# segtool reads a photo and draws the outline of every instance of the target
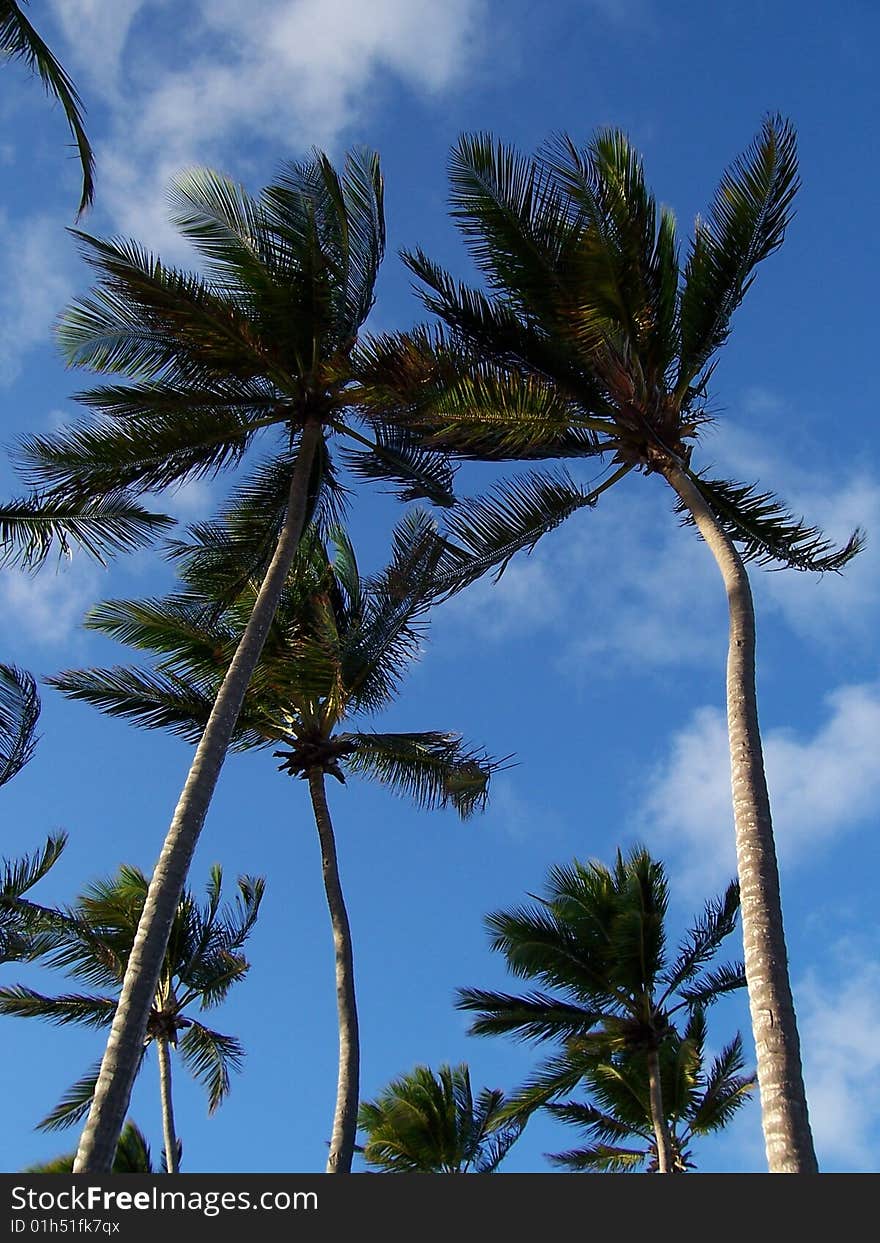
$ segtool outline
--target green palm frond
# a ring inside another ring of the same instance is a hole
[[[492,774],[504,765],[504,761],[493,760],[484,750],[471,748],[458,734],[436,733],[358,733],[350,736],[352,748],[344,757],[344,766],[358,775],[370,777],[411,799],[422,809],[431,809],[452,806],[464,818],[485,806]],[[347,740],[349,735],[340,735],[341,740]]]
[[[87,702],[109,715],[124,718],[148,729],[167,728],[192,743],[198,743],[216,698],[216,682],[197,685],[190,679],[184,680],[171,674],[163,674],[122,666],[108,669],[70,670],[46,679],[47,683],[71,699]],[[231,746],[234,751],[266,746],[270,741],[244,712],[239,718]]]
[[[88,1072],[67,1089],[58,1105],[37,1124],[37,1130],[50,1131],[64,1129],[77,1123],[87,1114],[93,1099],[100,1069],[100,1063],[96,1063]]]
[[[631,1149],[600,1144],[587,1148],[573,1149],[553,1154],[545,1154],[551,1164],[573,1172],[624,1173],[636,1172],[643,1166],[648,1154],[647,1150]]]
[[[128,1121],[121,1132],[111,1172],[115,1174],[153,1174],[150,1148],[145,1136],[133,1122]],[[71,1152],[51,1161],[29,1167],[23,1172],[28,1173],[49,1174],[72,1173],[76,1152]]]
[[[682,985],[694,978],[706,963],[711,960],[723,940],[735,931],[740,903],[739,885],[735,880],[727,888],[723,896],[711,900],[706,903],[702,917],[696,921],[679,947],[676,959],[662,975],[668,994],[680,989]]]
[[[755,560],[758,564],[820,572],[838,571],[862,549],[865,536],[858,528],[841,549],[823,535],[819,528],[806,525],[802,519],[796,519],[772,493],[759,491],[758,485],[747,485],[724,480],[710,480],[703,473],[690,476],[728,536],[737,544],[744,560]],[[684,525],[694,525],[692,518],[680,503],[676,507]]]
[[[15,902],[45,876],[63,852],[67,842],[67,833],[62,832],[48,836],[45,845],[38,854],[26,855],[14,860],[3,860],[0,875],[0,902]]]
[[[182,1061],[192,1075],[208,1091],[209,1113],[214,1113],[230,1090],[230,1071],[240,1071],[244,1056],[244,1050],[238,1040],[212,1030],[190,1019],[188,1026],[178,1043],[178,1050]]]
[[[696,1005],[703,1006],[710,1004],[722,995],[745,987],[745,968],[741,963],[726,964],[707,972],[694,983],[679,987],[678,994],[691,1008]]]
[[[568,1004],[543,993],[533,992],[520,996],[464,987],[456,992],[456,1009],[478,1012],[469,1029],[471,1035],[487,1035],[510,1034],[521,1040],[538,1040],[569,1039],[573,1037],[588,1034],[602,1017],[598,1012],[592,1013],[572,1004]]]
[[[33,676],[14,665],[0,664],[0,786],[4,785],[20,772],[33,756],[37,741],[36,729],[42,707]]]
[[[356,478],[388,482],[390,490],[403,501],[416,501],[426,499],[437,505],[448,507],[454,504],[453,485],[453,471],[446,454],[425,448],[421,438],[405,427],[375,418],[371,420],[371,439],[349,428],[343,430],[359,445],[357,450],[343,450],[342,456],[349,469]]]
[[[77,1024],[89,1027],[104,1028],[111,1024],[116,1008],[116,1001],[111,998],[74,994],[49,997],[23,985],[15,985],[0,988],[0,1013],[11,1016],[27,1018],[37,1017],[58,1025]]]
[[[60,501],[36,494],[12,500],[0,506],[0,565],[20,566],[31,570],[40,568],[54,546],[60,556],[70,556],[74,546],[79,547],[101,564],[105,564],[109,556],[118,552],[127,552],[146,545],[174,525],[174,519],[164,514],[150,512],[134,502],[124,491],[112,491],[98,498],[84,501]]]
[[[21,3],[14,0],[0,0],[0,54],[21,60],[31,72],[39,77],[48,93],[57,99],[62,108],[76,146],[82,171],[82,188],[78,215],[91,205],[94,197],[94,156],[83,123],[84,106],[73,81],[23,13]]]
[[[714,1061],[706,1076],[703,1094],[692,1111],[689,1119],[690,1129],[694,1135],[708,1134],[723,1128],[754,1090],[757,1081],[755,1075],[744,1076],[740,1073],[745,1066],[741,1038],[738,1034],[722,1051]]]
[[[684,273],[684,284],[681,296],[681,356],[676,388],[681,395],[692,385],[713,354],[723,345],[729,333],[730,319],[749,289],[756,265],[780,246],[792,214],[792,203],[798,188],[796,136],[792,125],[777,114],[766,117],[759,138],[725,171],[706,219],[698,221]]]
[[[65,922],[64,913],[40,905],[24,897],[49,871],[64,849],[67,841],[66,832],[47,836],[46,842],[39,852],[14,858],[0,860],[0,962],[29,961],[51,951]]]

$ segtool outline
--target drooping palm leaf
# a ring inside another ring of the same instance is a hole
[[[36,730],[41,708],[35,681],[30,674],[14,665],[0,664],[0,787],[11,780],[31,760],[37,741]]]
[[[0,0],[0,54],[22,61],[30,71],[40,78],[47,92],[56,98],[61,105],[77,148],[82,171],[82,188],[78,215],[91,205],[94,195],[94,157],[83,123],[83,103],[70,77],[26,17],[21,7],[22,3],[27,4],[29,0]]]

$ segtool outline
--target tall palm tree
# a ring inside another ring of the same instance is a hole
[[[303,537],[233,734],[232,745],[237,750],[275,746],[280,770],[307,781],[321,848],[323,878],[333,934],[340,1051],[337,1095],[327,1172],[350,1173],[356,1133],[358,1103],[359,1043],[351,932],[340,879],[334,831],[324,783],[327,774],[344,783],[347,773],[379,781],[426,808],[453,806],[463,818],[485,805],[490,777],[500,763],[451,733],[377,733],[363,720],[391,703],[408,666],[418,653],[426,599],[402,591],[434,530],[426,514],[413,510],[396,529],[390,566],[370,580],[361,577],[351,544],[339,528],[332,533],[333,558],[313,528]],[[154,670],[123,667],[69,671],[48,680],[63,693],[150,728],[165,727],[198,743],[230,658],[253,607],[256,588],[238,559],[240,548],[224,528],[209,524],[193,530],[193,542],[177,544],[183,590],[161,600],[107,602],[91,610],[85,625],[157,656]],[[227,607],[217,603],[235,582],[238,596]]]
[[[306,162],[285,164],[275,181],[256,196],[211,170],[195,170],[176,180],[173,190],[175,224],[207,262],[203,276],[174,270],[133,243],[78,236],[99,280],[93,294],[76,303],[61,320],[58,338],[69,362],[126,381],[99,385],[81,396],[95,417],[49,437],[33,437],[22,447],[29,478],[45,506],[91,503],[123,493],[131,498],[240,464],[256,438],[274,433],[273,456],[256,467],[244,489],[261,501],[251,512],[261,531],[256,569],[263,582],[203,733],[152,879],[77,1161],[77,1173],[108,1171],[127,1106],[172,920],[249,681],[288,577],[297,544],[310,512],[322,516],[339,496],[328,440],[345,438],[341,459],[357,477],[391,479],[405,496],[426,495],[447,503],[451,475],[443,456],[419,449],[412,434],[352,407],[353,348],[372,303],[375,279],[384,248],[383,185],[376,155],[355,151],[340,176],[320,152]],[[352,424],[364,414],[367,435]]]
[[[547,1155],[554,1165],[573,1171],[631,1172],[646,1168],[648,1172],[659,1172],[659,1154],[652,1122],[647,1057],[641,1050],[598,1061],[588,1055],[582,1062],[581,1084],[589,1099],[547,1104],[546,1108],[553,1116],[584,1131],[590,1146]],[[670,1173],[681,1173],[695,1168],[690,1147],[693,1139],[717,1132],[726,1126],[751,1093],[756,1079],[741,1075],[744,1065],[741,1036],[736,1036],[707,1067],[705,1050],[706,1026],[704,1010],[698,1006],[690,1015],[683,1035],[675,1032],[660,1047],[659,1056],[662,1099],[669,1139]],[[568,1051],[577,1060],[577,1041]]]
[[[111,1172],[115,1174],[154,1174],[158,1172],[153,1167],[149,1145],[144,1135],[134,1123],[129,1120],[122,1130]],[[49,1161],[28,1167],[24,1172],[29,1173],[60,1174],[72,1173],[75,1156],[74,1151]]]
[[[601,458],[610,472],[593,490],[580,489],[565,473],[518,480],[450,519],[450,534],[478,547],[477,569],[504,561],[633,472],[660,475],[672,490],[676,510],[703,537],[720,570],[729,605],[727,693],[732,782],[747,977],[768,1159],[771,1171],[808,1173],[817,1169],[808,1117],[783,927],[777,864],[762,753],[755,688],[755,620],[745,561],[816,571],[839,571],[861,547],[859,531],[839,550],[762,488],[716,478],[690,464],[694,444],[709,421],[707,387],[734,314],[754,279],[756,266],[781,246],[798,186],[796,139],[791,123],[770,115],[752,145],[724,173],[707,217],[697,219],[685,262],[681,264],[674,217],[647,190],[640,156],[619,130],[600,131],[585,149],[563,136],[530,159],[484,135],[462,137],[451,157],[451,210],[489,287],[487,293],[458,283],[420,251],[404,257],[424,286],[423,302],[442,320],[442,328],[383,338],[370,347],[374,399],[393,402],[430,446],[476,460]]]
[[[420,1065],[390,1083],[375,1100],[362,1103],[358,1125],[366,1133],[362,1151],[367,1164],[385,1173],[494,1173],[521,1132],[523,1123],[504,1117],[505,1096],[501,1090],[485,1088],[474,1098],[467,1064],[452,1067],[444,1063],[436,1074],[428,1067]]]
[[[179,903],[149,1018],[144,1049],[154,1043],[159,1061],[160,1095],[167,1167],[170,1173],[177,1173],[179,1145],[173,1114],[171,1052],[176,1050],[184,1067],[208,1092],[209,1112],[213,1113],[230,1090],[230,1070],[239,1069],[244,1053],[238,1040],[209,1028],[189,1013],[196,1005],[203,1011],[221,1004],[232,985],[246,976],[250,964],[241,949],[256,922],[264,887],[263,879],[240,876],[235,906],[221,906],[222,872],[216,864],[211,870],[204,905],[186,892]],[[95,882],[86,889],[62,924],[55,926],[55,946],[44,961],[104,992],[47,996],[23,985],[0,988],[0,1014],[102,1028],[110,1025],[148,888],[146,877],[136,868],[123,866],[115,877]],[[94,1095],[99,1069],[97,1065],[70,1087],[56,1107],[37,1126],[51,1131],[74,1124],[88,1111]]]
[[[23,61],[30,70],[40,78],[47,92],[56,98],[61,105],[77,147],[82,173],[82,188],[78,215],[91,205],[94,195],[94,156],[83,125],[83,104],[74,84],[67,73],[26,17],[21,4],[13,0],[0,0],[0,54]]]
[[[469,1030],[476,1035],[508,1034],[532,1042],[561,1041],[563,1050],[548,1058],[512,1101],[511,1115],[523,1116],[576,1087],[587,1068],[639,1056],[644,1059],[649,1114],[660,1173],[672,1172],[674,1156],[664,1099],[660,1057],[665,1044],[676,1039],[675,1016],[701,1008],[746,984],[741,963],[707,969],[723,940],[734,931],[739,903],[738,887],[734,881],[722,897],[706,904],[702,917],[689,930],[671,960],[667,952],[665,923],[669,891],[664,866],[637,846],[625,858],[619,851],[612,869],[596,861],[551,868],[546,893],[538,904],[490,914],[486,920],[494,948],[505,955],[509,969],[520,978],[537,981],[552,991],[519,996],[470,988],[459,990],[458,1008],[479,1013]]]

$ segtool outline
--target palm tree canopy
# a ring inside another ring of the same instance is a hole
[[[740,963],[709,966],[724,939],[734,931],[739,905],[738,887],[734,881],[722,896],[708,903],[673,953],[668,949],[665,923],[668,901],[668,886],[664,866],[638,845],[626,857],[619,852],[611,869],[597,861],[553,867],[549,874],[545,896],[533,904],[495,912],[485,919],[493,949],[502,952],[512,973],[541,987],[520,996],[470,988],[458,990],[458,1008],[477,1013],[470,1030],[475,1035],[507,1034],[532,1043],[561,1043],[563,1052],[550,1055],[512,1102],[514,1112],[526,1113],[576,1086],[583,1076],[585,1063],[614,1061],[615,1057],[657,1051],[675,1035],[676,1013],[709,1005],[720,996],[745,986],[744,970]]]
[[[641,158],[621,131],[601,130],[584,149],[563,135],[529,159],[485,134],[462,137],[450,158],[451,210],[487,286],[484,291],[459,284],[419,250],[403,258],[423,284],[423,302],[443,322],[440,328],[380,337],[366,346],[364,368],[373,378],[368,398],[419,431],[428,446],[464,458],[488,460],[601,457],[612,471],[601,487],[584,492],[565,475],[550,476],[551,492],[541,492],[542,475],[524,482],[513,499],[531,498],[531,512],[523,514],[500,492],[492,505],[465,516],[464,533],[507,557],[577,509],[594,504],[600,492],[631,471],[663,471],[673,464],[686,471],[742,554],[763,563],[818,571],[839,570],[862,546],[859,532],[837,549],[817,529],[794,517],[774,495],[754,485],[716,478],[689,468],[693,445],[711,418],[706,389],[719,351],[759,265],[784,239],[798,183],[795,132],[781,116],[769,116],[752,145],[725,171],[706,217],[698,219],[683,263],[673,214],[658,204],[646,186]],[[462,537],[462,521],[451,513],[449,535]]]
[[[138,496],[240,465],[259,436],[268,437],[269,458],[252,464],[238,498],[248,500],[251,525],[259,526],[265,571],[283,522],[292,472],[303,427],[318,421],[326,433],[311,479],[311,509],[318,514],[339,505],[342,495],[328,447],[331,436],[344,438],[338,461],[357,478],[382,479],[409,500],[420,495],[448,505],[452,475],[444,455],[422,448],[416,435],[386,419],[375,406],[363,411],[355,401],[357,365],[353,347],[373,302],[375,281],[385,246],[382,179],[377,155],[361,149],[348,154],[341,175],[319,151],[306,161],[284,163],[275,181],[255,196],[213,170],[198,167],[176,178],[171,191],[174,224],[204,260],[201,274],[174,269],[128,239],[103,240],[74,231],[97,278],[93,292],[74,303],[61,318],[57,338],[68,362],[108,377],[108,381],[78,395],[92,416],[52,435],[26,438],[18,454],[41,511],[105,503],[114,498],[136,506]],[[143,543],[156,533],[133,513],[124,539]]]
[[[204,904],[185,891],[175,916],[147,1032],[147,1043],[161,1037],[177,1048],[184,1066],[207,1090],[210,1113],[216,1109],[230,1089],[230,1071],[239,1069],[245,1054],[238,1040],[213,1030],[187,1012],[197,1004],[200,1012],[218,1006],[232,986],[249,972],[249,962],[241,950],[256,922],[264,889],[262,878],[238,877],[235,903],[222,904],[222,871],[216,864],[211,870]],[[21,984],[0,989],[0,1014],[40,1018],[59,1025],[73,1024],[98,1028],[110,1027],[148,886],[147,878],[136,868],[123,865],[116,876],[94,882],[80,896],[67,918],[52,925],[53,944],[46,957],[47,966],[60,968],[90,988],[106,991],[47,996]],[[99,1068],[94,1067],[71,1087],[57,1107],[40,1122],[39,1127],[49,1130],[72,1125],[89,1109]]]
[[[359,1114],[359,1126],[367,1136],[362,1151],[368,1165],[386,1173],[494,1173],[522,1130],[522,1123],[503,1120],[504,1094],[500,1090],[484,1089],[474,1098],[467,1064],[455,1066],[442,1065],[436,1075],[428,1066],[416,1066],[413,1071],[392,1081],[375,1100],[362,1103]]]
[[[22,4],[27,4],[30,0],[0,0],[0,54],[22,61],[31,72],[39,76],[46,90],[58,100],[62,107],[77,148],[82,171],[82,188],[78,215],[91,205],[94,195],[94,156],[83,125],[83,104],[72,80],[24,14]]]
[[[316,766],[344,781],[346,772],[380,781],[424,807],[454,806],[463,817],[485,804],[491,775],[502,763],[450,732],[390,733],[345,728],[350,718],[373,715],[391,702],[409,665],[418,655],[430,596],[409,590],[415,567],[424,572],[423,550],[434,542],[434,524],[426,513],[412,510],[395,530],[390,564],[373,578],[361,578],[352,545],[339,527],[331,531],[331,552],[314,528],[303,538],[259,665],[247,691],[232,744],[239,750],[280,745],[281,770],[300,777]],[[91,610],[85,625],[156,656],[153,670],[122,667],[62,672],[48,681],[67,695],[150,728],[164,727],[197,742],[251,609],[258,586],[238,560],[239,545],[226,528],[209,523],[194,529],[192,542],[176,544],[183,589],[173,596],[147,601],[110,601]],[[215,601],[231,581],[239,595],[225,608]]]
[[[589,1099],[546,1105],[547,1110],[556,1118],[582,1129],[590,1146],[550,1155],[552,1164],[575,1171],[634,1171],[647,1165],[650,1172],[656,1169],[657,1153],[650,1108],[647,1059],[643,1050],[634,1050],[597,1061],[589,1052],[583,1057],[581,1086]],[[684,1033],[673,1032],[659,1050],[662,1097],[673,1153],[673,1173],[695,1168],[689,1145],[694,1137],[709,1134],[723,1128],[746,1101],[754,1086],[755,1077],[740,1074],[744,1066],[741,1037],[737,1035],[708,1066],[705,1048],[707,1026],[703,1009],[699,1006],[690,1014]],[[577,1041],[572,1041],[567,1051],[574,1062],[578,1059]]]

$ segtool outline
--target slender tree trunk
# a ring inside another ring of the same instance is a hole
[[[758,720],[755,681],[755,618],[751,592],[744,564],[695,485],[675,463],[663,473],[693,517],[699,531],[715,557],[726,588],[729,611],[729,643],[727,673],[727,703],[732,786],[747,986],[755,1043],[765,1145],[769,1170],[774,1173],[814,1173],[819,1171],[810,1128],[784,934],[778,870]]]
[[[148,889],[87,1123],[82,1134],[74,1167],[76,1173],[108,1174],[127,1109],[173,918],[183,891],[192,856],[232,737],[250,679],[256,667],[296,551],[305,522],[310,474],[323,431],[319,422],[310,420],[305,424],[292,477],[285,520],[273,556],[246,627],[221,686],[191,766]]]
[[[663,1174],[672,1173],[673,1167],[670,1138],[664,1112],[660,1072],[659,1056],[656,1049],[651,1049],[648,1054],[649,1097],[652,1122],[657,1149],[658,1173]]]
[[[162,1113],[163,1131],[167,1170],[169,1174],[179,1174],[178,1151],[178,1143],[175,1128],[173,1109],[171,1057],[169,1043],[165,1037],[157,1037],[156,1041],[158,1054],[160,1077],[160,1090]]]
[[[308,774],[309,788],[321,845],[323,878],[333,932],[339,1037],[339,1061],[337,1095],[329,1153],[326,1173],[350,1173],[356,1137],[359,1090],[359,1034],[355,992],[351,933],[340,881],[333,829],[327,804],[323,770],[313,767]]]

